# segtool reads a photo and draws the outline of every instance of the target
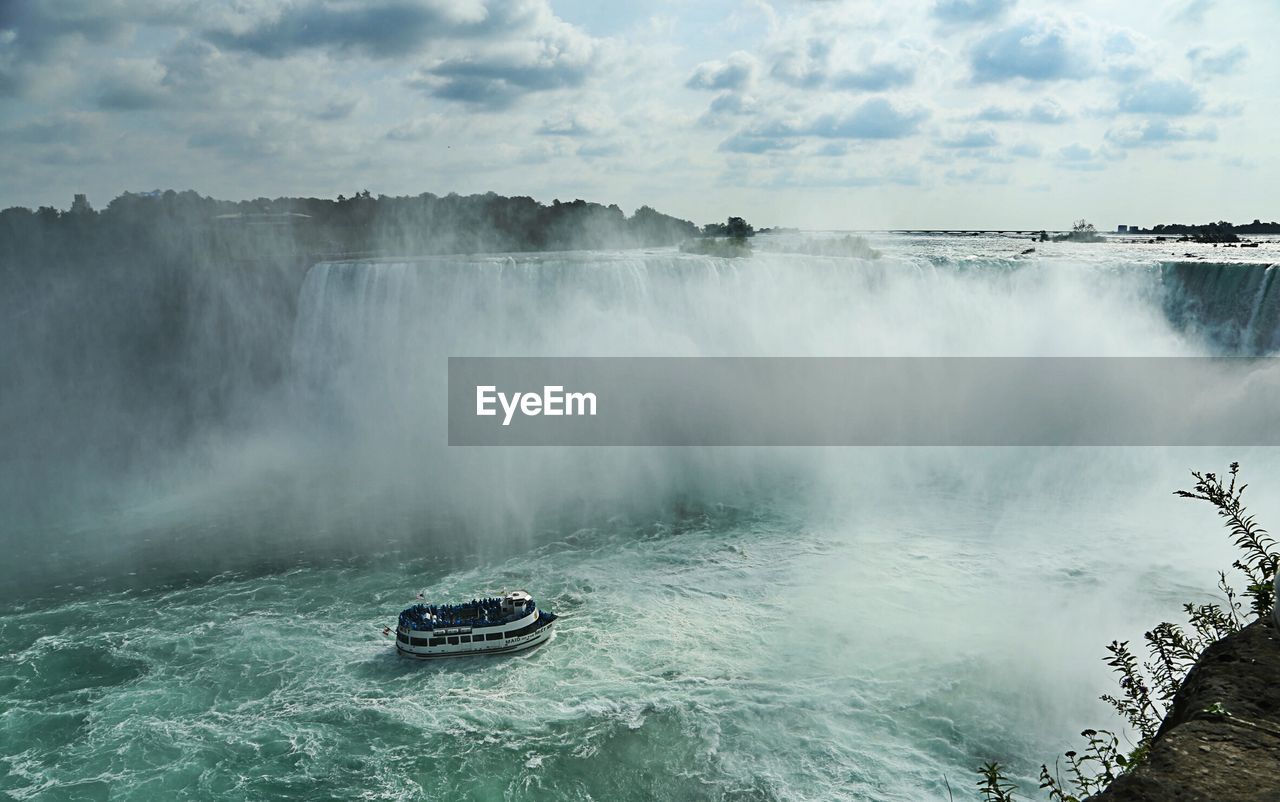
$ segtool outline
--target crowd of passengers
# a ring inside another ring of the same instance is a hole
[[[399,623],[401,627],[416,630],[431,630],[437,627],[446,627],[462,625],[482,626],[503,623],[514,620],[533,611],[535,603],[531,600],[523,605],[515,607],[512,614],[504,614],[502,610],[503,598],[486,597],[479,599],[474,599],[469,603],[450,605],[418,604],[406,609],[400,614]]]

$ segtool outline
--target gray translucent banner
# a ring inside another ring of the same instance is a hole
[[[696,446],[1017,446],[1280,445],[1280,360],[1273,358],[985,358],[456,358],[449,358],[449,445]]]

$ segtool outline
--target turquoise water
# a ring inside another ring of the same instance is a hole
[[[9,609],[0,620],[0,728],[7,771],[0,788],[22,799],[870,799],[905,800],[970,798],[971,768],[986,757],[1001,757],[1026,774],[1102,714],[1090,695],[1107,687],[1099,659],[1103,637],[1124,632],[1131,615],[1118,611],[1103,628],[1064,613],[1068,597],[1082,619],[1120,597],[1139,602],[1134,620],[1175,604],[1090,551],[1121,549],[1152,536],[1135,528],[1107,529],[1107,514],[1074,521],[1065,499],[1043,498],[1036,516],[1021,514],[1016,505],[934,485],[911,493],[924,509],[815,517],[775,501],[756,509],[715,508],[648,525],[616,519],[604,528],[541,534],[539,543],[508,559],[460,558],[451,566],[393,555],[257,575],[225,574],[197,584],[146,590],[82,590],[63,600]],[[550,643],[522,655],[425,663],[399,658],[379,630],[421,589],[438,599],[458,599],[505,587],[526,586],[562,618]],[[1044,535],[1079,535],[1066,563]],[[1092,494],[1105,508],[1115,497]]]
[[[497,798],[670,799],[810,797],[876,782],[871,766],[858,767],[864,750],[832,731],[830,704],[852,702],[848,676],[779,675],[789,658],[769,645],[786,626],[779,611],[780,579],[833,548],[777,521],[728,518],[665,526],[576,533],[509,563],[441,574],[427,560],[391,569],[363,566],[303,569],[257,578],[223,576],[196,587],[88,598],[3,618],[2,690],[11,705],[3,717],[5,743],[25,747],[10,759],[6,791],[59,798],[166,798],[183,792],[198,798]],[[552,643],[525,655],[427,664],[399,659],[377,629],[405,604],[412,576],[446,599],[467,596],[480,587],[535,578],[543,603],[563,615]],[[797,744],[783,734],[798,725],[809,731]]]

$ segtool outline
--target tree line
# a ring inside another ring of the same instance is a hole
[[[605,205],[580,200],[544,204],[529,197],[506,197],[491,193],[472,195],[373,196],[367,189],[335,199],[287,197],[232,202],[173,190],[122,194],[97,213],[81,195],[66,212],[47,206],[33,210],[16,206],[0,212],[0,259],[10,264],[18,260],[47,264],[94,252],[156,249],[182,243],[191,248],[219,249],[247,255],[264,240],[297,253],[322,255],[375,252],[391,255],[563,250],[670,246],[701,233],[696,224],[643,206],[629,217],[615,204]]]

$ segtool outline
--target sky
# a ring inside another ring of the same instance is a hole
[[[1280,218],[1280,151],[1277,147],[1280,5],[1276,0],[1078,0],[720,1],[714,0],[295,0],[0,0],[0,205],[68,207],[78,191],[99,207],[121,192],[174,188],[233,200],[258,197],[487,192],[618,204],[629,213],[643,204],[702,223],[739,215],[758,225],[824,229],[895,228],[1064,228],[1080,217],[1112,230],[1116,225]]]

